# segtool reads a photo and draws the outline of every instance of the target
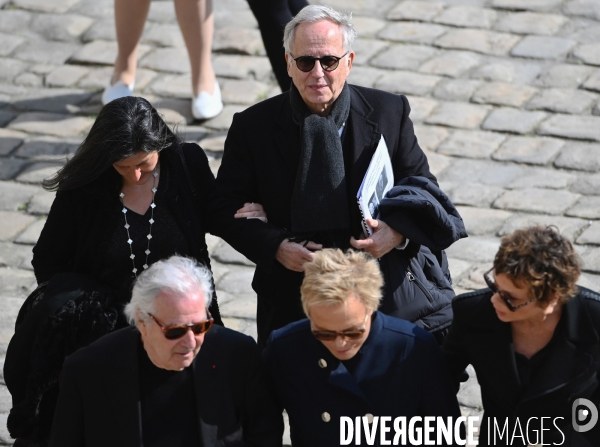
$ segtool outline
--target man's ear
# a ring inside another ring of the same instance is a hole
[[[292,59],[289,53],[286,52],[285,55],[286,64],[287,72],[290,77],[292,77],[291,70]]]

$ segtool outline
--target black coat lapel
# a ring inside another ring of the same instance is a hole
[[[279,128],[274,134],[274,138],[277,149],[284,161],[286,166],[290,171],[291,178],[293,183],[297,172],[301,149],[301,137],[300,126],[294,123],[292,113],[291,106],[289,100],[289,95],[283,95],[279,115],[275,125]]]
[[[106,370],[104,374],[104,381],[111,410],[120,430],[114,437],[120,441],[117,445],[142,446],[140,401],[139,388],[138,345],[141,336],[133,326],[123,339],[122,349],[113,349],[114,360]]]

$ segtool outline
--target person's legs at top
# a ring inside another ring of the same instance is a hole
[[[178,21],[187,49],[190,61],[193,99],[192,100],[192,111],[195,118],[200,119],[212,118],[220,113],[223,108],[220,91],[212,64],[211,57],[214,26],[214,16],[212,0],[175,0],[175,9]]]
[[[150,0],[114,0],[116,32],[118,48],[118,52],[112,77],[102,96],[102,102],[105,104],[120,97],[131,95],[134,87],[137,63],[138,44],[144,28],[150,5]]]

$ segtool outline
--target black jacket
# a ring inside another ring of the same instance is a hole
[[[51,447],[141,447],[140,408],[138,362],[138,349],[140,335],[136,328],[128,327],[110,334],[67,358],[61,375],[60,390],[50,441]],[[276,447],[282,445],[283,423],[281,414],[267,388],[262,362],[256,344],[250,337],[219,326],[214,326],[206,335],[202,346],[193,363],[195,397],[200,437],[203,447],[232,446],[255,446]]]
[[[501,426],[508,417],[510,434],[514,429],[517,417],[525,432],[527,421],[532,418],[529,428],[530,442],[535,445],[534,429],[539,429],[540,417],[546,417],[544,428],[552,429],[544,432],[544,443],[575,447],[600,446],[600,422],[591,432],[579,433],[572,428],[572,405],[575,399],[582,398],[591,400],[597,408],[600,403],[599,375],[600,365],[600,295],[580,286],[578,295],[564,305],[561,321],[547,357],[537,377],[533,377],[528,388],[522,389],[516,367],[510,325],[499,320],[490,301],[492,294],[489,288],[457,296],[453,304],[454,321],[442,349],[456,384],[467,365],[473,364],[481,390],[484,411],[479,446],[488,445],[488,430],[490,430],[490,445],[494,445],[493,420],[489,424],[485,418],[495,418]],[[496,431],[496,445],[511,445],[505,436],[501,441]],[[518,437],[512,445],[520,445]],[[554,427],[553,422],[559,427],[560,431]]]
[[[274,259],[281,241],[290,236],[292,198],[301,149],[300,127],[293,122],[289,93],[284,93],[253,106],[235,115],[227,137],[222,163],[217,178],[211,208],[214,218],[211,222],[210,232],[221,237],[257,265],[252,285],[258,296],[260,311],[262,304],[279,307],[277,311],[290,316],[282,325],[303,318],[299,290],[304,274],[289,270]],[[435,183],[436,179],[430,172],[426,156],[419,147],[409,115],[410,109],[406,97],[372,89],[350,85],[351,105],[342,140],[344,152],[352,154],[352,164],[346,167],[349,196],[355,197],[380,139],[384,135],[392,163],[396,183],[407,176],[423,176]],[[268,224],[254,219],[236,219],[232,216],[245,202],[257,202],[263,205],[268,217]],[[350,216],[353,235],[358,238],[362,235],[361,215],[355,200],[351,200]],[[275,326],[263,331],[259,318],[259,344],[266,341],[266,336]]]

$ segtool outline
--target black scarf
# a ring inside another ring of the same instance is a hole
[[[350,228],[350,221],[343,152],[339,130],[345,123],[348,117],[350,108],[350,92],[346,83],[339,96],[333,104],[330,113],[327,117],[322,117],[309,110],[293,82],[290,91],[290,101],[295,122],[301,126],[301,152],[291,205],[291,229],[296,235]]]

